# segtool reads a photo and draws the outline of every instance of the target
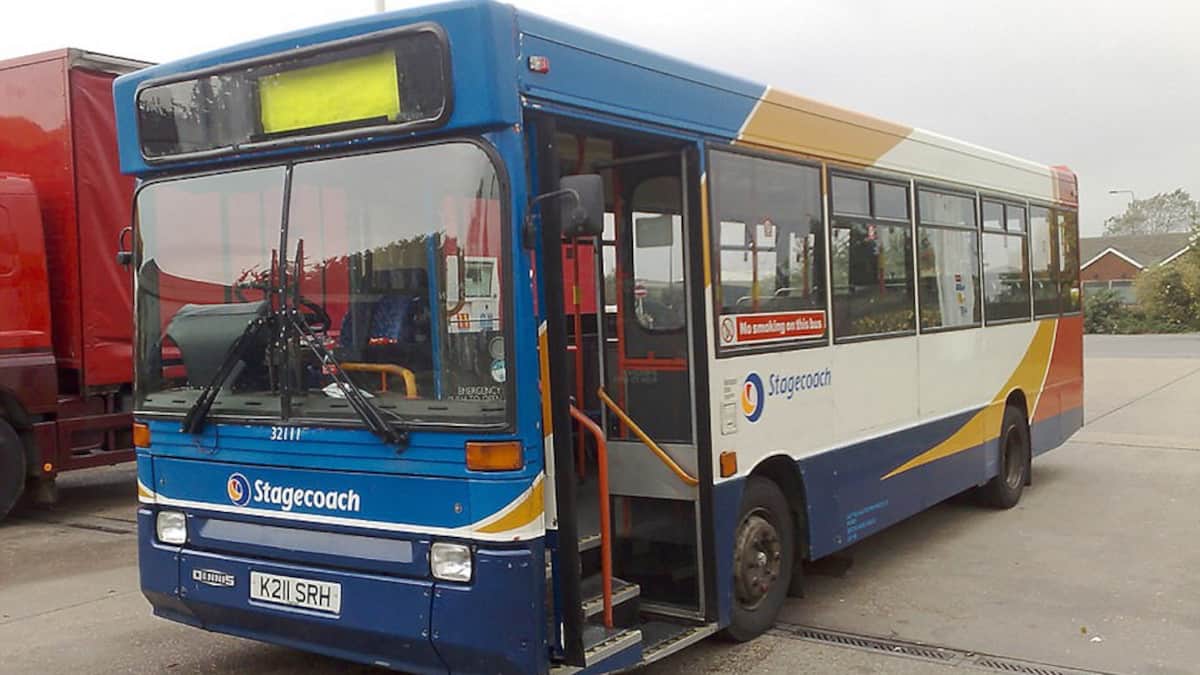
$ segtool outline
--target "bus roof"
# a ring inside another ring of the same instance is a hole
[[[729,143],[831,160],[851,166],[903,172],[935,181],[965,183],[985,190],[1068,204],[1077,203],[1075,175],[1068,169],[1043,165],[924,130],[875,118],[683,61],[488,0],[468,0],[372,15],[270,37],[151,67],[120,78],[115,85],[122,170],[141,175],[161,170],[167,163],[149,163],[142,155],[136,132],[135,92],[146,82],[335,41],[349,39],[420,22],[431,22],[443,27],[450,47],[453,103],[446,129],[496,127],[520,122],[522,105],[543,105],[596,111]],[[534,72],[526,66],[529,56],[547,57],[549,72]],[[231,160],[227,157],[172,163],[176,168]],[[373,142],[369,138],[346,142]]]

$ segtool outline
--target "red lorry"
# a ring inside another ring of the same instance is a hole
[[[0,519],[29,487],[38,501],[54,501],[54,480],[59,472],[132,460],[131,419],[132,346],[131,277],[114,257],[122,230],[129,225],[133,182],[119,172],[111,88],[114,77],[151,64],[69,49],[0,61]]]

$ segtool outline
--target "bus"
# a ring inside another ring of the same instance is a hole
[[[121,169],[138,178],[131,256],[136,286],[135,442],[137,450],[140,585],[157,616],[196,627],[413,673],[612,672],[655,661],[716,633],[744,642],[770,628],[786,598],[803,590],[803,563],[828,556],[949,497],[968,492],[991,507],[1012,507],[1030,483],[1032,458],[1063,443],[1082,423],[1082,380],[1077,191],[1074,174],[727,75],[496,3],[471,0],[362,17],[247,43],[126,74],[114,83]]]

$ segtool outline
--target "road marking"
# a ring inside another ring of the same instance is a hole
[[[785,623],[778,623],[768,633],[778,637],[811,642],[941,664],[958,668],[968,668],[990,672],[1017,673],[1023,675],[1115,675],[1106,671],[1088,670],[1004,656],[995,655],[938,645],[838,631],[816,627]]]

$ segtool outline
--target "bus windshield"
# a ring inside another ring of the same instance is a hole
[[[212,405],[212,415],[242,418],[293,418],[357,423],[358,419],[335,375],[344,375],[388,417],[408,423],[499,426],[508,425],[508,359],[504,336],[501,192],[496,166],[474,142],[449,143],[153,182],[141,190],[137,200],[140,241],[137,304],[139,321],[137,406],[144,412],[184,413],[214,379],[239,335],[249,338]],[[299,311],[305,329],[282,340],[283,332],[249,329],[258,319],[266,325],[283,309]]]

